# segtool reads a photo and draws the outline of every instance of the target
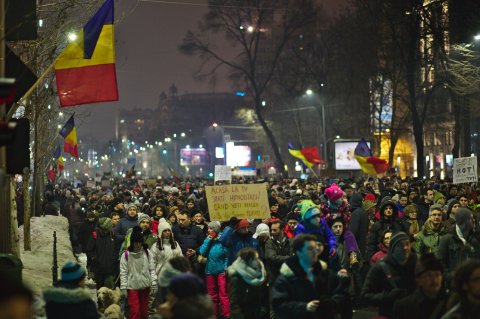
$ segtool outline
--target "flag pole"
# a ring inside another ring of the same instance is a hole
[[[52,155],[47,163],[46,168],[45,166],[45,170],[48,168],[53,158],[53,157]],[[57,140],[59,135],[56,135],[56,136],[52,142],[51,145],[55,145],[56,140]]]
[[[15,103],[12,106],[8,112],[6,116],[6,121],[9,121],[15,113],[20,105],[21,102],[26,101],[33,92],[43,81],[52,70],[54,68],[55,62],[54,60],[49,67],[43,72],[37,80],[21,98]]]
[[[318,175],[316,174],[312,167],[309,167],[307,166],[316,178],[317,179],[319,179]]]

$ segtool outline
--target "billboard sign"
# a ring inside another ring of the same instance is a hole
[[[335,141],[335,170],[361,170],[361,168],[354,156],[354,152],[357,145],[358,145],[358,141]],[[370,148],[370,142],[367,142],[367,144]]]
[[[183,148],[181,149],[180,150],[180,165],[183,166],[203,166],[207,164],[207,153],[205,149],[203,148]]]

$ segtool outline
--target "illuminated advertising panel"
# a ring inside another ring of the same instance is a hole
[[[183,166],[199,166],[206,165],[207,163],[207,153],[205,149],[203,148],[184,148],[180,149],[180,165]]]
[[[360,170],[361,168],[354,156],[354,151],[359,142],[355,141],[344,141],[346,142],[339,141],[335,143],[335,170]],[[370,142],[367,142],[367,143],[370,148]]]

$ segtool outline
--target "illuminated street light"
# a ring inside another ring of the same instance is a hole
[[[68,35],[68,37],[69,41],[73,42],[77,39],[77,35],[73,32],[70,32]]]
[[[474,40],[479,41],[480,39],[480,34],[478,34],[474,36]]]
[[[314,92],[310,89],[307,89],[305,93],[308,95],[312,95],[313,93]]]
[[[181,137],[185,137],[186,135],[183,131],[181,134]]]
[[[253,33],[254,29],[254,27],[252,26],[248,26],[247,30],[249,33]]]

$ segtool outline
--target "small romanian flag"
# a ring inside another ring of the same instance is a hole
[[[58,168],[58,172],[60,173],[64,171],[64,161],[62,156],[61,155],[58,159],[58,164],[57,162]]]
[[[324,162],[320,157],[317,147],[312,147],[300,150],[295,150],[291,144],[288,144],[288,149],[290,154],[296,158],[302,161],[305,165],[309,167],[313,167],[314,165],[323,164]]]
[[[55,159],[57,159],[61,156],[61,152],[60,145],[57,145],[57,147],[53,155],[54,160]]]
[[[382,159],[374,157],[373,156],[369,147],[366,141],[363,138],[358,144],[354,151],[354,155],[360,166],[363,172],[370,175],[376,175],[381,174],[389,170],[390,167],[386,161]]]
[[[106,0],[102,6],[88,22],[78,36],[76,40],[70,43],[57,58],[54,65],[56,78],[57,88],[61,106],[64,107],[85,104],[112,101],[118,101],[118,92],[115,65],[114,36],[113,18],[114,18],[114,0]]]
[[[76,131],[74,119],[74,118],[73,114],[66,123],[59,133],[65,140],[64,141],[64,152],[67,153],[71,154],[73,156],[78,158],[78,149]]]

